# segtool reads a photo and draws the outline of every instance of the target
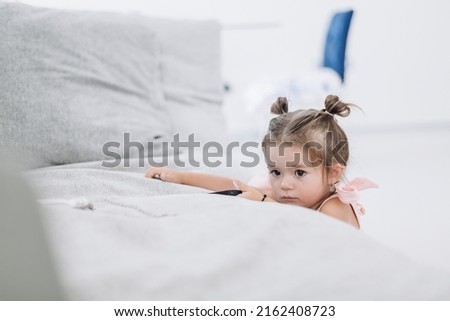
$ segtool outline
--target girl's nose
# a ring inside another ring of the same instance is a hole
[[[289,178],[283,178],[282,182],[281,183],[281,189],[285,190],[289,190],[293,189],[294,186],[293,186],[292,182],[290,182]]]

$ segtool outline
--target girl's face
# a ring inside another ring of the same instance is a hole
[[[323,165],[315,167],[305,165],[305,161],[308,165],[308,155],[304,155],[301,148],[293,146],[282,146],[278,145],[269,149],[270,160],[267,162],[272,190],[272,198],[278,202],[291,204],[311,208],[317,208],[329,192],[329,184],[324,180],[323,173]]]

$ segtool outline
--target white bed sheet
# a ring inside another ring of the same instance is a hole
[[[42,199],[86,197],[94,206],[94,210],[82,210],[63,205],[46,205],[44,217],[55,255],[59,276],[67,297],[74,300],[343,300],[448,300],[450,296],[450,279],[448,273],[425,266],[383,245],[363,231],[357,231],[345,224],[310,210],[283,204],[253,202],[235,197],[209,195],[205,190],[143,178],[144,168],[107,170],[100,167],[98,163],[85,163],[30,171],[27,176]],[[247,180],[249,176],[237,168],[221,168],[214,171]]]

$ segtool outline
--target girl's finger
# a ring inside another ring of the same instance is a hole
[[[149,178],[153,178],[154,174],[155,175],[153,167],[152,169],[150,169],[145,173],[145,177]]]
[[[151,178],[162,178],[160,177],[162,173],[163,172],[161,168],[151,168],[145,175],[146,177]]]

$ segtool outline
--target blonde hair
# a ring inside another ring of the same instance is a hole
[[[349,158],[349,148],[347,136],[337,122],[335,116],[346,117],[350,114],[350,104],[340,101],[338,96],[332,95],[328,95],[325,100],[323,109],[315,109],[299,110],[291,112],[288,111],[288,100],[284,97],[280,97],[271,105],[271,112],[278,115],[270,121],[268,130],[263,140],[262,145],[264,151],[268,156],[266,148],[271,143],[291,143],[293,146],[304,147],[308,145],[313,148],[307,148],[308,155],[308,159],[313,159],[311,164],[315,167],[325,163],[325,173],[328,173],[331,166],[337,162],[343,166],[346,166]]]

